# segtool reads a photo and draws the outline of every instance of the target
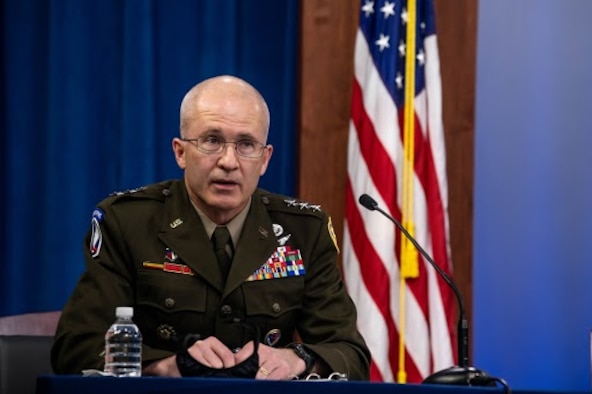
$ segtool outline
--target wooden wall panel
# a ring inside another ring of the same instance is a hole
[[[476,42],[477,32],[477,0],[436,0],[436,29],[438,34],[443,94],[443,113],[446,143],[449,196],[449,214],[452,258],[454,267],[454,280],[463,295],[469,321],[472,321],[472,299],[473,213],[474,155]]]
[[[342,236],[345,199],[347,141],[352,84],[354,39],[358,21],[358,3],[353,1],[331,0],[302,0],[301,22],[300,107],[299,141],[300,151],[299,178],[297,189],[298,196],[319,203],[332,215],[334,227],[340,242]]]
[[[299,157],[297,194],[301,198],[321,204],[332,216],[338,240],[342,244],[348,127],[353,69],[353,48],[358,20],[359,2],[352,0],[301,0],[300,92],[299,141],[300,152]],[[462,292],[469,319],[471,318],[473,182],[474,121],[476,30],[477,0],[435,0],[443,89],[443,114],[446,139],[449,193],[449,210],[452,258],[454,266],[454,279]]]

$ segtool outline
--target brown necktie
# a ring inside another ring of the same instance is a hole
[[[212,239],[216,256],[223,278],[226,279],[228,275],[230,269],[231,263],[231,258],[226,249],[226,247],[231,241],[230,233],[226,226],[217,226],[213,234]]]

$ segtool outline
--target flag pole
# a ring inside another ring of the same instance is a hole
[[[402,222],[410,234],[414,235],[413,205],[414,193],[414,166],[415,158],[414,153],[415,143],[414,139],[415,131],[415,111],[414,107],[415,91],[415,63],[416,41],[416,0],[407,0],[407,17],[405,55],[405,69],[404,124],[404,138],[403,142],[404,150],[403,170],[402,213]],[[407,383],[407,378],[405,363],[406,291],[407,279],[418,277],[419,273],[417,250],[407,238],[403,237],[401,241],[400,300],[399,369],[397,379],[398,383]]]

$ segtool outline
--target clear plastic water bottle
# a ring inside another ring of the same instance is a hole
[[[137,377],[141,376],[141,369],[142,335],[136,324],[132,321],[133,311],[133,307],[116,307],[116,320],[107,331],[105,337],[105,363],[104,372],[108,373],[121,377]]]

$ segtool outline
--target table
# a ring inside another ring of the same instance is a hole
[[[137,378],[94,377],[85,377],[78,375],[43,375],[37,379],[37,394],[149,394],[153,393],[166,394],[224,394],[229,393],[252,394],[504,394],[503,387],[472,387],[435,385],[380,383],[348,381],[261,381],[248,379],[182,378],[145,377]],[[581,392],[522,390],[512,390],[513,394],[592,394],[592,391]]]
[[[249,379],[191,378],[163,378],[159,377],[121,378],[98,376],[84,377],[80,375],[42,375],[37,380],[37,394],[174,394],[220,394],[231,393],[284,394],[433,394],[504,394],[503,387],[477,387],[451,386],[424,384],[403,384],[348,381],[265,381]],[[560,391],[512,390],[512,394],[592,394],[592,391]]]
[[[207,394],[238,393],[243,394],[254,393],[258,394],[380,394],[502,394],[504,389],[492,387],[484,388],[434,385],[379,383],[347,381],[260,381],[248,379],[190,378],[170,378],[152,377],[130,378],[100,377],[87,377],[68,375],[45,375],[38,378],[37,383],[37,394],[137,394],[163,393],[178,394],[192,393]]]

